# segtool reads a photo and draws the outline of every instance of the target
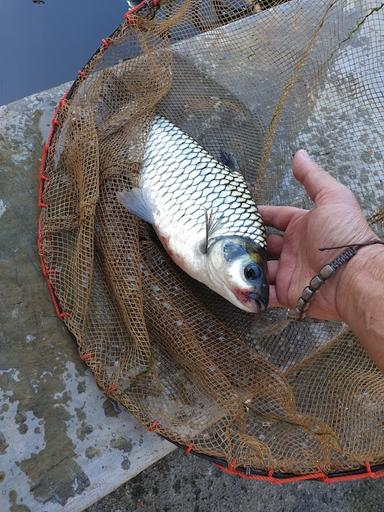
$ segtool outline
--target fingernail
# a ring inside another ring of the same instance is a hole
[[[301,156],[309,160],[310,160],[310,156],[309,155],[305,149],[301,149],[297,152],[301,154]]]

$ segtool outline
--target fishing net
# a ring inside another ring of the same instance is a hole
[[[382,59],[384,36],[383,6],[379,0],[294,0],[287,2],[264,0],[176,0],[143,2],[129,11],[120,26],[101,45],[57,107],[40,169],[40,202],[39,244],[42,266],[57,312],[76,339],[80,354],[90,367],[99,386],[136,416],[145,426],[193,452],[206,455],[231,471],[270,478],[323,478],[346,473],[380,475],[384,458],[384,378],[346,326],[338,322],[286,322],[286,310],[276,309],[257,315],[245,313],[182,272],[167,256],[151,226],[133,216],[118,203],[115,193],[137,185],[148,131],[156,113],[160,113],[200,143],[216,159],[223,149],[236,157],[257,203],[311,207],[301,187],[296,184],[291,172],[292,155],[298,147],[306,147],[315,159],[355,192],[374,229],[382,236],[384,227],[382,154],[379,144],[383,131]]]

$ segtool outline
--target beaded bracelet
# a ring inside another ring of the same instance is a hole
[[[308,286],[304,288],[302,294],[298,300],[294,310],[288,310],[287,318],[291,320],[303,320],[310,304],[310,301],[315,293],[336,271],[341,266],[346,263],[357,254],[358,250],[363,247],[376,244],[384,244],[384,242],[380,240],[371,240],[364,243],[326,248],[320,248],[321,251],[326,250],[337,249],[347,247],[346,250],[329,263],[322,267],[318,274],[312,278]]]

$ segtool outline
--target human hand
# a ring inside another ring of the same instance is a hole
[[[275,259],[268,261],[268,269],[270,285],[270,307],[283,307],[294,308],[303,290],[324,265],[340,254],[341,250],[318,251],[322,247],[332,247],[363,242],[377,238],[366,221],[353,193],[310,159],[303,149],[295,154],[293,161],[293,172],[295,177],[304,187],[315,206],[310,211],[288,206],[260,206],[260,212],[266,225],[274,227],[283,232],[283,236],[273,235],[268,236],[267,249],[270,257]],[[310,302],[307,316],[323,320],[343,320],[344,302],[349,300],[348,295],[339,293],[339,285],[341,277],[348,267],[348,263],[339,268],[314,295]]]

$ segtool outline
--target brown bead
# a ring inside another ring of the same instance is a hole
[[[299,311],[303,311],[304,308],[306,304],[306,301],[301,297],[300,297],[297,302],[296,307]]]
[[[302,294],[302,298],[306,301],[309,301],[312,297],[314,293],[314,292],[309,286],[305,288]]]
[[[287,313],[287,318],[290,320],[299,320],[301,315],[301,312],[299,311],[295,308],[296,309],[289,309]]]
[[[327,264],[320,270],[319,275],[324,280],[330,277],[334,272],[334,270],[332,266],[328,264]]]
[[[316,275],[310,282],[310,288],[312,288],[314,290],[318,290],[324,282],[324,280],[318,275]]]

